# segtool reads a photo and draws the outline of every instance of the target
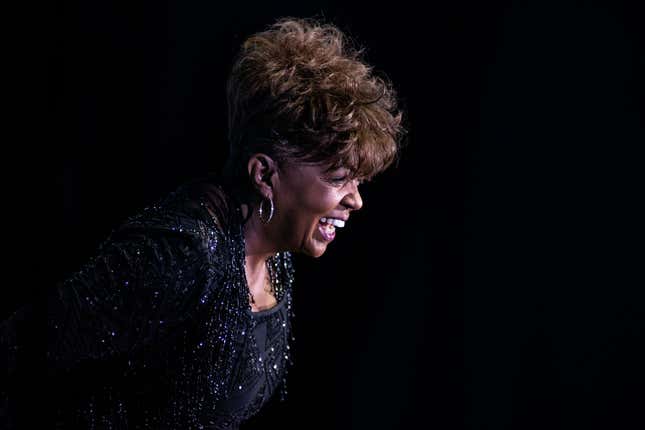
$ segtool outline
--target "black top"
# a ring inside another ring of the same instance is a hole
[[[231,395],[218,403],[217,412],[213,418],[213,423],[218,423],[213,428],[232,428],[225,425],[230,422],[234,428],[237,423],[256,414],[259,410],[270,398],[282,381],[288,349],[283,333],[288,317],[285,298],[272,308],[257,312],[248,311],[255,323],[255,328],[249,330],[250,338],[246,333],[238,340],[241,357],[234,368],[233,389]],[[257,347],[259,354],[256,367],[253,354],[253,341]]]
[[[242,421],[256,413],[281,384],[285,395],[284,380],[290,356],[293,268],[290,253],[278,253],[266,262],[278,304],[269,310],[252,313],[248,302],[242,218],[239,208],[226,190],[210,177],[184,185],[120,225],[99,248],[94,258],[50,292],[47,299],[47,379],[43,387],[51,390],[51,407],[55,415],[49,421],[48,428],[145,429],[237,428]],[[20,375],[21,355],[30,339],[14,335],[24,315],[19,312],[3,324],[2,343],[9,346],[12,375]],[[33,404],[33,408],[43,413],[41,405]]]

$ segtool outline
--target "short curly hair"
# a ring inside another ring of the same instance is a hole
[[[387,78],[374,75],[372,68],[361,59],[362,50],[356,49],[344,34],[334,25],[320,23],[313,19],[281,18],[265,31],[253,35],[245,40],[235,61],[227,85],[228,119],[230,152],[224,176],[240,181],[249,180],[245,165],[252,153],[263,152],[276,158],[279,163],[285,160],[321,163],[329,170],[341,167],[349,168],[352,177],[368,180],[391,165],[398,157],[403,129],[395,91]]]

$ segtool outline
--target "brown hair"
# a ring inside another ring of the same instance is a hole
[[[343,33],[333,25],[319,23],[312,19],[282,18],[265,31],[253,35],[244,42],[232,68],[227,87],[230,153],[224,175],[235,181],[248,181],[246,163],[252,153],[263,152],[281,162],[285,160],[297,160],[324,164],[329,170],[340,167],[349,168],[352,176],[367,179],[384,170],[397,159],[403,129],[401,125],[402,113],[398,111],[395,91],[387,80],[372,73],[372,68],[361,59],[362,50],[355,49]]]

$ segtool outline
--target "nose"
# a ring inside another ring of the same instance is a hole
[[[349,192],[345,196],[342,201],[343,205],[352,210],[359,210],[363,205],[363,201],[358,188],[358,181],[352,181],[352,186]]]

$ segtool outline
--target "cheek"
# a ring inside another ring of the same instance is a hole
[[[326,214],[330,211],[330,204],[327,200],[324,195],[318,194],[311,195],[303,195],[291,202],[289,210],[292,220],[299,224],[305,222],[310,222],[312,218],[324,216]]]
[[[336,195],[337,193],[324,189],[319,189],[309,194],[303,201],[303,206],[309,214],[320,217],[328,214],[336,208],[339,204],[340,200]]]
[[[297,199],[290,215],[285,221],[285,228],[289,231],[285,233],[297,240],[306,242],[312,239],[316,235],[320,218],[330,213],[338,204],[327,195],[319,193],[303,198]]]
[[[306,237],[314,234],[317,230],[319,219],[333,211],[339,206],[341,200],[339,190],[320,183],[316,183],[311,186],[303,187],[293,187],[287,195],[283,203],[284,218],[283,233],[292,236]]]
[[[303,237],[307,237],[314,233],[317,228],[318,221],[324,214],[328,213],[320,201],[314,198],[305,198],[305,195],[298,198],[292,199],[284,203],[282,210],[280,234],[284,237],[289,237],[293,240],[302,240]]]

